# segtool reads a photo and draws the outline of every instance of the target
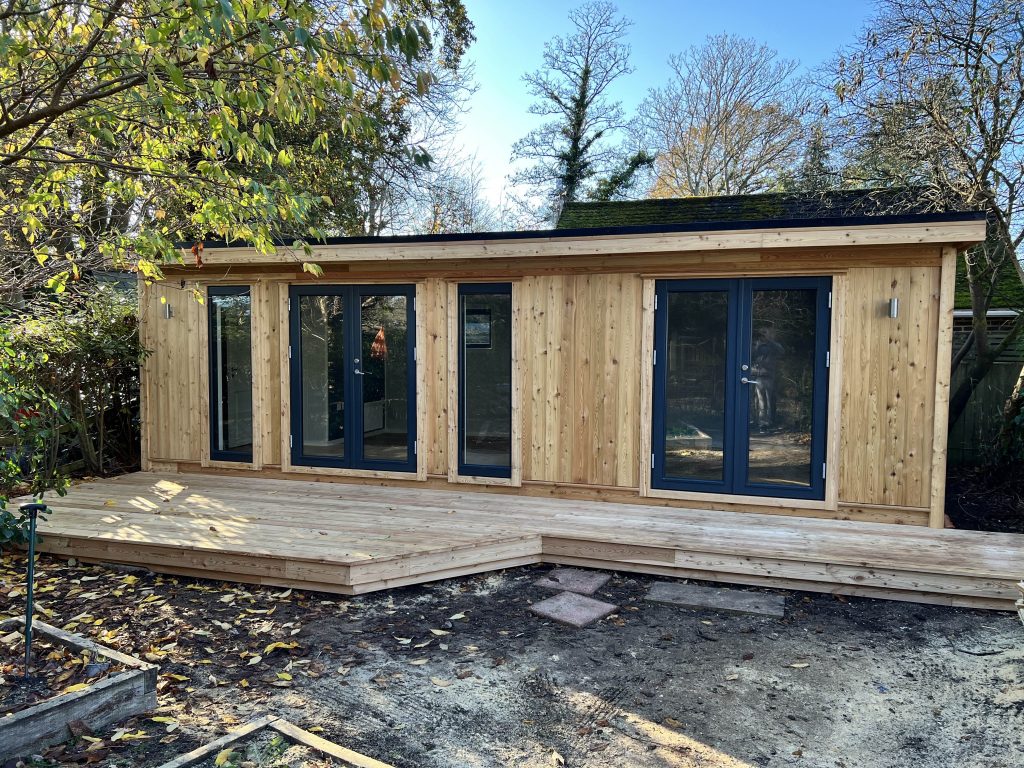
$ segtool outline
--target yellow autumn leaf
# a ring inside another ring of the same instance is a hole
[[[159,723],[168,724],[176,722],[174,718],[163,716],[156,716],[150,718],[151,721]]]
[[[214,761],[214,765],[219,767],[226,765],[233,755],[233,749],[229,747],[218,753]]]
[[[88,685],[84,683],[79,683],[70,686],[64,690],[65,693],[81,691],[87,689]]]
[[[288,643],[277,641],[266,646],[264,653],[266,655],[278,649],[293,649],[298,647],[298,643],[293,641]]]
[[[292,680],[292,676],[286,672],[276,672],[278,679],[288,681]]]

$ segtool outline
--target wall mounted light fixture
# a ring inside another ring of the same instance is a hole
[[[891,318],[897,318],[899,310],[899,301],[897,297],[893,297],[889,299],[888,316]]]

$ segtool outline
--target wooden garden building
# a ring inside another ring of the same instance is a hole
[[[200,263],[165,268],[166,280],[140,286],[142,342],[152,352],[143,364],[142,474],[74,489],[50,525],[49,548],[87,558],[146,563],[167,571],[356,592],[540,560],[915,599],[1003,606],[1024,569],[1024,550],[1009,536],[942,530],[948,393],[957,253],[985,237],[985,216],[974,212],[874,216],[865,197],[846,194],[827,204],[790,195],[570,205],[556,229],[545,231],[336,239],[313,245],[311,257],[284,246],[269,254],[241,244],[205,243]]]

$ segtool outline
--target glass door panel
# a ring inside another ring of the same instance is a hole
[[[409,299],[406,295],[383,295],[362,293],[360,297],[360,357],[355,360],[356,374],[360,376],[362,403],[362,458],[367,461],[407,462],[410,458],[409,431],[410,377],[408,309]]]
[[[667,298],[667,318],[664,449],[664,473],[666,477],[723,483],[725,473],[726,393],[729,293],[723,290],[670,292]]]
[[[751,298],[751,344],[749,352],[748,401],[748,427],[746,483],[809,488],[812,483],[812,444],[813,440],[817,307],[817,290],[809,288],[802,289],[753,290]]]
[[[652,487],[667,489],[813,499],[824,498],[824,459],[830,278],[774,278],[762,279],[659,281],[656,291]]]
[[[415,471],[415,390],[413,286],[293,286],[290,293],[291,363],[291,463],[299,465],[404,471]]]
[[[345,381],[344,296],[337,294],[314,294],[298,296],[299,335],[298,354],[300,381],[300,397],[293,401],[292,408],[299,407],[301,414],[301,456],[342,460],[346,457],[345,436]]]

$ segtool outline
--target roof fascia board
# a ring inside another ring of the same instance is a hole
[[[965,246],[983,241],[987,222],[975,219],[959,221],[777,228],[617,234],[603,234],[511,239],[492,239],[415,242],[344,243],[312,246],[313,255],[307,259],[302,250],[279,246],[275,252],[263,253],[250,246],[223,246],[204,250],[203,261],[208,264],[273,264],[293,262],[336,263],[367,261],[418,261],[571,256],[603,256],[675,252],[890,245],[939,244]]]

